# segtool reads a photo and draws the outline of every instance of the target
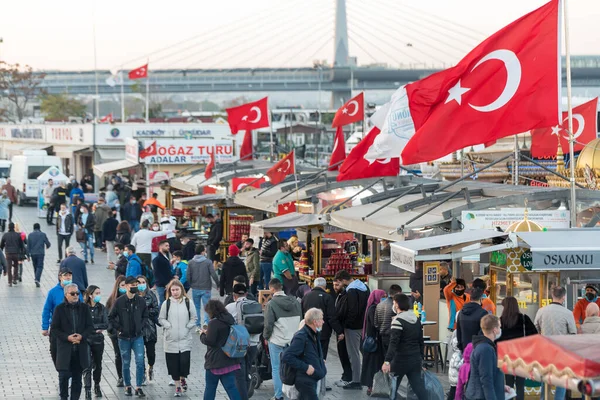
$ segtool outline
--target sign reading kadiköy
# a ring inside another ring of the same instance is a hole
[[[537,251],[533,249],[532,254],[533,270],[565,270],[569,269],[574,270],[595,270],[600,269],[600,265],[598,263],[600,260],[600,251]]]
[[[203,139],[201,140],[145,140],[143,147],[139,155],[141,161],[147,164],[185,164],[206,163],[210,163],[210,155],[215,152],[216,163],[232,163],[235,159],[233,152],[233,140],[219,140]]]
[[[494,229],[500,226],[503,230],[512,224],[523,220],[525,211],[523,208],[506,208],[499,210],[470,210],[462,211],[461,221],[464,226],[464,230]],[[537,223],[548,229],[569,229],[569,211],[565,210],[528,210],[528,219]]]

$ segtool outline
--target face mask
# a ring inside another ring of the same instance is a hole
[[[62,282],[64,286],[70,285],[72,282],[72,280],[63,280]]]
[[[156,226],[152,228],[154,232],[155,231],[159,231],[159,227],[156,227]]]
[[[84,213],[85,210],[82,208],[80,210],[81,213]]]
[[[586,293],[585,296],[586,297],[588,301],[593,302],[594,302],[597,296],[595,294],[591,293]]]
[[[144,291],[146,290],[147,286],[146,284],[139,284],[138,286],[138,290],[143,292]]]
[[[454,290],[454,293],[458,296],[463,296],[465,291],[463,290]]]
[[[321,332],[322,331],[322,327],[317,327],[316,330],[316,332]]]
[[[94,302],[99,303],[101,300],[101,295],[96,295],[94,298]]]
[[[131,200],[130,202],[131,204],[135,204],[135,200]]]
[[[130,293],[134,294],[138,293],[138,287],[131,287],[129,290]]]
[[[502,330],[500,327],[498,334],[496,334],[495,339],[496,340],[498,340],[502,335]]]
[[[118,287],[120,288],[118,289],[120,294],[124,294],[128,291],[124,288]]]
[[[129,252],[125,250],[122,252],[123,256],[127,257],[129,256]]]
[[[395,305],[393,305],[392,309],[395,314],[398,314],[398,311]]]

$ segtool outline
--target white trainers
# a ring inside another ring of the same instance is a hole
[[[170,386],[175,386],[175,381],[174,380],[170,380],[169,385]]]
[[[340,379],[340,380],[335,382],[334,384],[339,387],[343,387],[347,386],[352,382],[343,381],[345,380]]]

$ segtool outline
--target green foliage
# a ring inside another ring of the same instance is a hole
[[[69,97],[64,94],[59,94],[57,95],[46,95],[42,97],[41,106],[41,110],[47,119],[58,120],[68,120],[69,117],[81,117],[85,116],[86,109],[86,105],[82,102],[76,99]]]

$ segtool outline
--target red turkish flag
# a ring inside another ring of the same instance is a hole
[[[109,114],[103,117],[98,121],[101,123],[112,123],[113,121],[113,115],[114,114],[110,113]]]
[[[138,79],[145,78],[148,76],[148,64],[147,64],[138,68],[131,70],[128,74],[129,79],[132,80]]]
[[[240,151],[240,161],[252,161],[253,157],[252,132],[251,130],[247,130],[245,133],[242,145]]]
[[[210,161],[208,165],[206,166],[204,175],[206,180],[211,178],[213,174],[213,170],[215,166],[215,153],[213,148],[213,152],[210,155]]]
[[[364,120],[364,93],[361,93],[351,99],[338,110],[335,115],[333,120],[332,127],[336,127],[351,124],[360,121]]]
[[[561,61],[559,51],[559,0],[553,0],[545,5],[510,24],[481,43],[454,67],[434,74],[416,82],[406,85],[410,112],[416,130],[402,152],[402,161],[405,165],[435,160],[457,150],[473,145],[490,142],[497,139],[535,129],[557,125],[560,112]],[[393,108],[388,118],[391,133],[402,128],[394,124],[407,110]]]
[[[152,143],[146,148],[139,152],[139,158],[141,159],[145,159],[145,158],[150,156],[157,155],[157,145],[156,141],[152,141]]]
[[[559,140],[564,154],[569,153],[568,116],[568,112],[562,112],[563,120],[561,125],[557,125],[551,128],[539,129],[532,130],[531,134],[532,140],[531,153],[533,157],[550,157],[556,155]],[[598,97],[590,101],[573,108],[572,112],[573,116],[574,151],[578,151],[582,150],[584,146],[592,140],[597,138],[597,109]]]
[[[386,176],[395,176],[399,174],[400,170],[400,163],[399,158],[378,159],[370,160],[366,158],[368,153],[376,138],[380,133],[379,127],[373,127],[371,131],[352,149],[339,169],[339,173],[337,177],[337,181],[341,181]]]
[[[236,134],[241,130],[250,130],[268,127],[269,125],[268,103],[268,99],[266,96],[265,98],[239,106],[226,109],[228,116],[228,121],[232,134]]]
[[[295,157],[294,150],[293,150],[277,163],[273,167],[267,171],[266,175],[269,177],[270,181],[274,186],[282,182],[285,178],[287,176],[295,173]]]
[[[296,212],[296,201],[286,203],[278,204],[278,210],[277,215],[279,216],[291,213]]]
[[[232,188],[232,192],[235,193],[238,191],[243,189],[249,185],[255,188],[260,188],[261,184],[265,182],[264,178],[259,179],[243,177],[241,178],[232,178],[232,182],[231,186]]]
[[[337,164],[346,159],[345,142],[343,131],[343,127],[338,125],[336,132],[332,154],[330,160],[330,166],[329,170],[332,171],[338,170],[341,164]]]

